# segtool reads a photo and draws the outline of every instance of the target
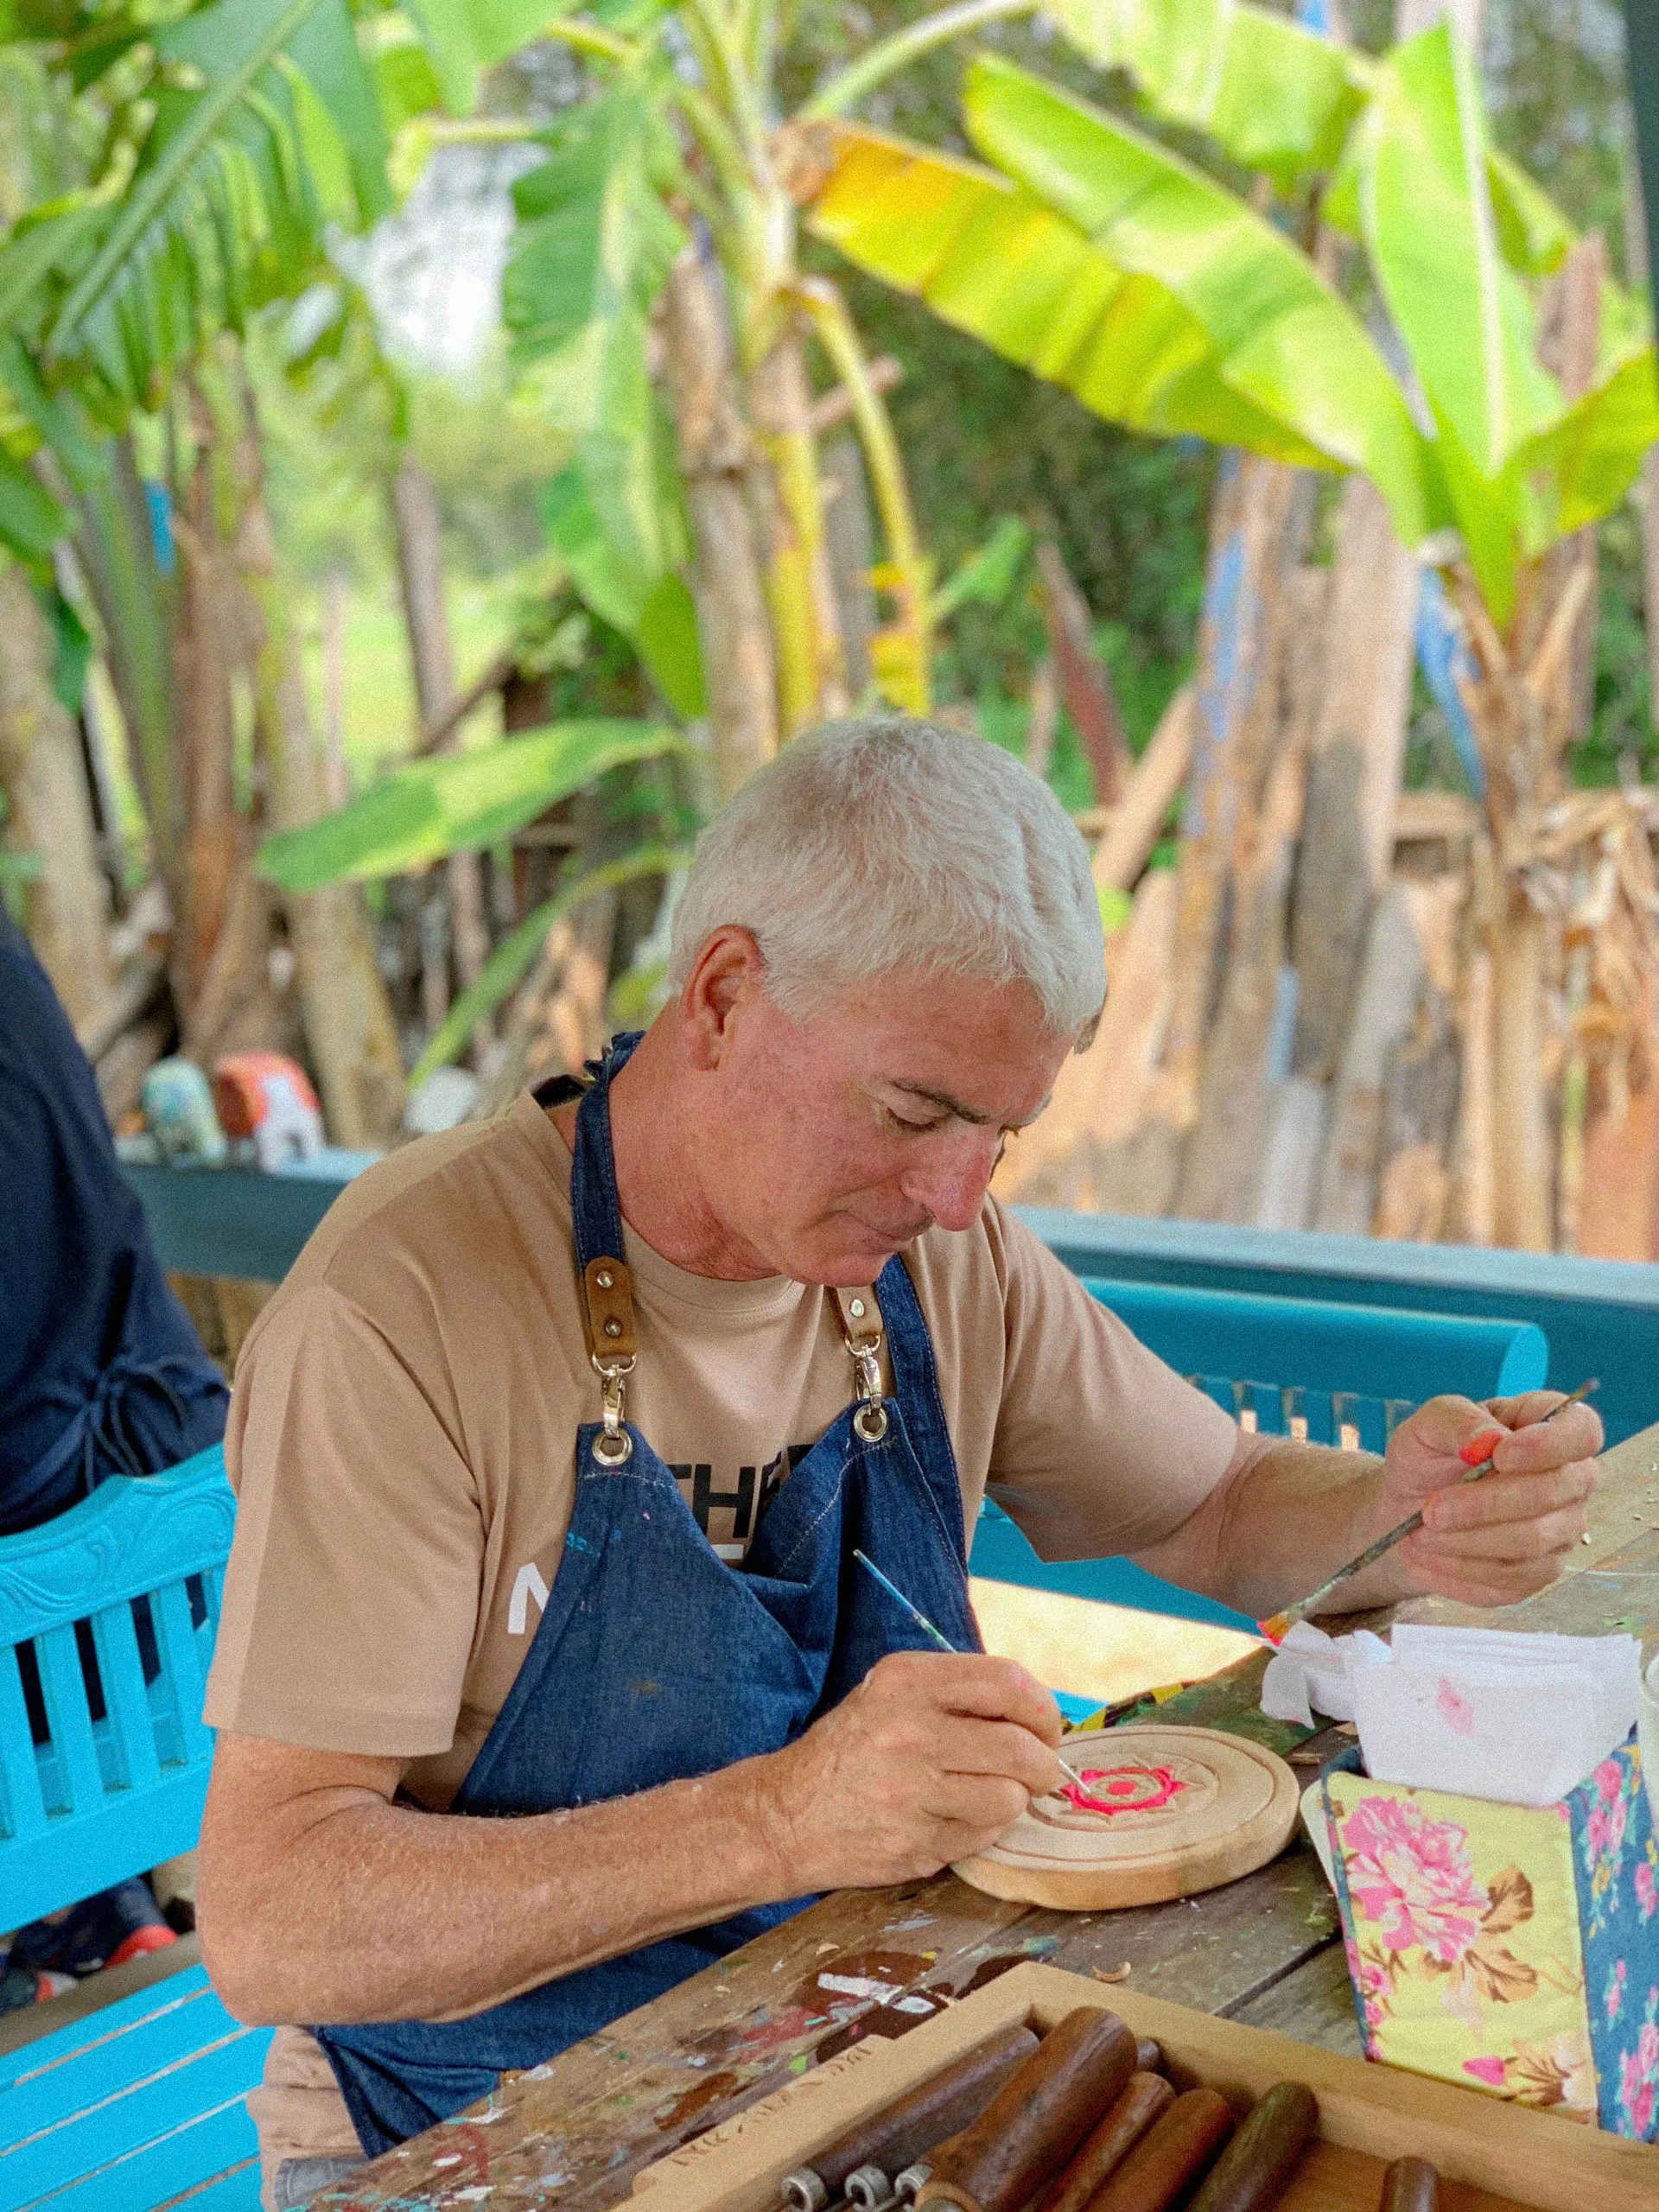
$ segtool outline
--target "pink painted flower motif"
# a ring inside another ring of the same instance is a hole
[[[1652,1918],[1656,1911],[1659,1910],[1659,1879],[1656,1879],[1653,1859],[1650,1855],[1638,1865],[1633,1879],[1641,1917],[1644,1923]]]
[[[1604,1995],[1604,2003],[1607,2021],[1611,2024],[1618,2019],[1622,2007],[1628,1972],[1627,1961],[1622,1957],[1615,1961],[1608,1976]]]
[[[1659,2111],[1659,1985],[1648,1992],[1643,2024],[1633,2049],[1621,2054],[1618,2063],[1618,2102],[1621,2117],[1620,2133],[1643,2142],[1653,2136]]]
[[[1504,2060],[1496,2056],[1484,2056],[1463,2061],[1463,2071],[1492,2088],[1500,2088],[1504,2086],[1506,2071]]]
[[[1622,1792],[1623,1774],[1619,1762],[1614,1758],[1608,1758],[1601,1763],[1595,1770],[1593,1777],[1599,1794],[1604,1801],[1610,1805],[1617,1802]]]
[[[1362,1797],[1341,1828],[1350,1890],[1386,1948],[1401,1952],[1419,1945],[1442,1965],[1455,1965],[1475,1942],[1491,1904],[1490,1892],[1473,1876],[1467,1832],[1454,1823],[1432,1821],[1412,1801]]]

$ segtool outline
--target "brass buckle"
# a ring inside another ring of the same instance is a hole
[[[632,1453],[632,1440],[625,1426],[624,1378],[633,1370],[636,1362],[633,1355],[620,1360],[604,1360],[590,1355],[592,1365],[601,1378],[601,1431],[592,1441],[593,1458],[603,1467],[613,1470],[626,1465]]]
[[[882,1340],[879,1333],[876,1337],[849,1341],[849,1350],[858,1373],[862,1401],[852,1417],[855,1431],[863,1442],[873,1444],[881,1441],[888,1432],[889,1420],[883,1395],[879,1356]]]

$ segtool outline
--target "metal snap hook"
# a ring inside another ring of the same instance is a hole
[[[889,1431],[889,1418],[884,1404],[878,1402],[865,1402],[855,1411],[853,1417],[854,1430],[863,1442],[873,1444],[881,1441]]]

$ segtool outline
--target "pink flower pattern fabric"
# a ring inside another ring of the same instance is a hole
[[[1368,1781],[1351,1766],[1326,1770],[1323,1795],[1337,1874],[1346,1956],[1367,2056],[1521,2102],[1563,2111],[1638,2140],[1659,2140],[1659,1849],[1634,1739],[1607,1759],[1561,1804],[1534,1810]]]
[[[1431,1821],[1410,1799],[1364,1798],[1343,1827],[1349,1885],[1388,1949],[1402,1953],[1419,1945],[1442,1965],[1455,1965],[1472,1946],[1491,1901],[1488,1891],[1474,1879],[1467,1832],[1450,1822]]]

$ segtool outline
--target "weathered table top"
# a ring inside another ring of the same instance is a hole
[[[1070,1915],[993,1900],[946,1874],[886,1891],[840,1892],[545,2065],[506,2081],[494,2099],[410,2140],[317,2201],[330,2212],[424,2212],[487,2202],[493,2212],[556,2206],[557,2212],[601,2212],[627,2197],[634,2174],[668,2149],[864,2034],[900,2035],[946,2000],[1022,1958],[1035,1958],[1351,2054],[1359,2050],[1333,1899],[1300,1833],[1295,1843],[1260,1872],[1199,1898],[1115,1913]],[[1659,1425],[1608,1452],[1588,1543],[1555,1587],[1501,1616],[1504,1626],[1592,1633],[1624,1628],[1659,1637]],[[1263,1654],[1158,1707],[1158,1719],[1230,1728],[1285,1752],[1312,1777],[1328,1744],[1267,1719],[1255,1703]],[[1401,1609],[1408,1620],[1493,1620],[1433,1599]]]

